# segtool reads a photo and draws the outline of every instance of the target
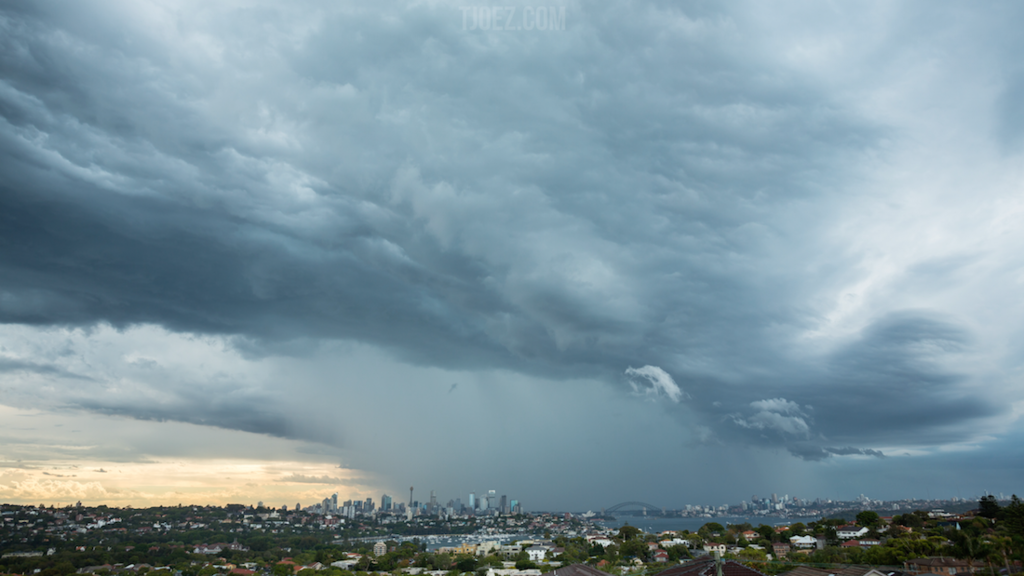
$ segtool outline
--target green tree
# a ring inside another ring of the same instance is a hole
[[[478,560],[474,556],[466,554],[457,555],[456,562],[456,568],[461,572],[470,572],[475,571],[479,564]]]
[[[637,536],[641,533],[640,529],[630,525],[626,524],[619,529],[618,533],[618,537],[624,541],[631,540]]]
[[[988,495],[982,497],[979,501],[979,515],[991,519],[995,519],[999,517],[1000,507],[995,497],[996,496]]]
[[[715,522],[710,522],[705,524],[698,530],[698,534],[704,535],[705,533],[709,534],[716,533],[720,534],[724,532],[725,528],[719,523]]]
[[[878,527],[881,523],[881,520],[877,512],[871,511],[862,511],[856,515],[856,521],[859,526],[865,527],[873,529]]]
[[[839,541],[836,529],[835,527],[830,525],[826,529],[825,533],[826,545],[829,546],[839,546]]]
[[[692,558],[688,548],[686,545],[679,544],[667,547],[665,552],[668,552],[670,561],[675,562]]]
[[[649,548],[645,542],[639,539],[632,539],[624,542],[620,548],[620,554],[625,558],[634,557],[646,562],[649,551]]]
[[[522,570],[536,568],[536,565],[530,559],[529,554],[525,551],[521,551],[516,557],[515,561],[515,565],[517,569]]]
[[[1024,538],[1024,502],[1015,494],[1011,496],[1011,500],[1009,504],[1001,510],[1001,519],[1005,524],[1005,528],[1014,538]]]
[[[767,554],[765,550],[760,550],[749,548],[738,551],[738,558],[748,561],[767,561]]]

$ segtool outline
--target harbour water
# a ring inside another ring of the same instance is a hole
[[[764,524],[771,526],[786,525],[799,522],[807,523],[820,519],[816,517],[741,516],[724,516],[709,518],[695,517],[669,517],[633,515],[622,515],[611,521],[598,521],[597,524],[608,528],[617,529],[628,523],[648,533],[659,533],[665,531],[678,531],[687,530],[695,532],[706,523],[716,522],[724,526],[748,522],[755,527]],[[516,540],[533,539],[537,537],[525,534],[502,533],[504,534],[440,535],[427,535],[419,536],[367,538],[363,541],[388,540],[410,541],[415,538],[425,545],[427,549],[432,551],[442,547],[456,547],[465,542],[476,543],[487,541],[497,541],[503,545]]]
[[[770,526],[787,525],[799,522],[806,523],[818,520],[818,517],[743,516],[722,516],[709,518],[703,517],[671,517],[632,515],[616,516],[614,521],[600,521],[596,523],[606,527],[617,529],[627,523],[649,533],[659,533],[665,531],[677,531],[688,530],[694,533],[705,524],[711,522],[715,522],[722,525],[751,523],[755,528],[763,523]]]

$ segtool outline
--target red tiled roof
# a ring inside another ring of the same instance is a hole
[[[716,572],[716,559],[706,558],[695,560],[660,572],[655,576],[715,576]],[[723,576],[765,576],[764,574],[754,569],[732,560],[724,560],[722,563],[722,572]]]
[[[778,576],[829,576],[830,572],[823,570],[810,567],[800,566]]]
[[[575,564],[563,567],[562,567],[549,573],[553,576],[608,576],[606,573],[589,566],[582,564]]]

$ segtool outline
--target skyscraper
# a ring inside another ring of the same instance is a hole
[[[392,509],[392,497],[386,494],[383,494],[381,498],[381,511],[388,511]]]
[[[476,507],[475,492],[474,494],[472,491],[469,495],[468,503],[469,509],[475,513]]]
[[[407,520],[411,520],[413,516],[414,512],[413,501],[413,493],[414,487],[410,486],[410,498],[409,505],[406,511],[406,516]]]

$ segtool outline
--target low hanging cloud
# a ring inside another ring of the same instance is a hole
[[[749,404],[756,412],[746,417],[738,415],[733,416],[733,421],[738,425],[745,428],[766,431],[772,431],[790,436],[808,438],[811,433],[811,428],[807,421],[808,417],[798,403],[781,398],[758,400]]]
[[[827,459],[833,456],[869,456],[881,459],[887,458],[882,451],[871,449],[867,449],[852,447],[833,447],[821,446],[810,443],[794,442],[787,444],[787,449],[790,453],[799,458],[809,461],[818,461]]]
[[[650,397],[651,399],[666,398],[675,403],[687,398],[686,393],[680,388],[669,374],[657,366],[646,365],[640,368],[629,367],[625,372],[634,394]]]

